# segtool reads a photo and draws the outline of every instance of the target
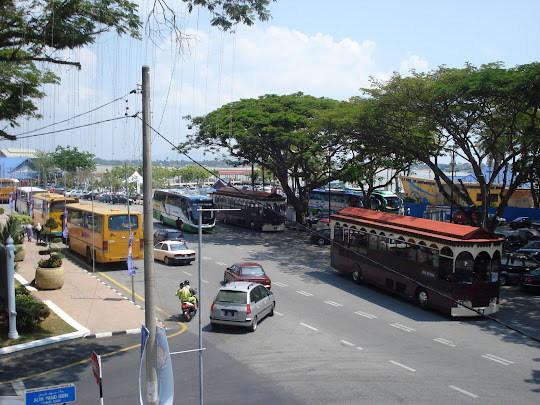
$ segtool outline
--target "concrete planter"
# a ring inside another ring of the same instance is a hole
[[[65,278],[65,269],[61,266],[54,268],[47,268],[37,267],[35,277],[35,283],[38,289],[47,290],[59,289],[63,286]]]
[[[14,261],[17,262],[23,261],[26,255],[26,249],[23,243],[19,245],[15,245],[16,249],[15,258],[14,256]],[[22,248],[18,251],[16,250],[20,248]]]

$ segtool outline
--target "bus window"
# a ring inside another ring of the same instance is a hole
[[[454,281],[457,283],[472,283],[473,275],[474,258],[471,253],[467,252],[462,252],[457,256],[455,264],[455,272]]]
[[[343,230],[342,226],[338,225],[336,225],[334,231],[334,240],[339,241],[343,241]]]
[[[490,266],[491,268],[491,259],[486,252],[481,252],[476,258],[474,262],[473,271],[473,281],[478,282],[491,282]]]

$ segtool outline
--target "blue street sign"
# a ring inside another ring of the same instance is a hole
[[[76,401],[75,385],[71,384],[66,384],[64,385],[38,388],[29,390],[26,390],[25,397],[25,401],[26,405],[43,405],[62,404]]]

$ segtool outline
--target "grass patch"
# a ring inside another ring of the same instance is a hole
[[[77,330],[67,323],[55,313],[51,311],[50,315],[44,320],[36,331],[32,332],[19,332],[19,339],[8,339],[9,325],[9,320],[6,313],[2,311],[0,314],[0,348],[29,342],[55,336],[57,336],[77,331]],[[16,287],[20,285],[16,279]]]

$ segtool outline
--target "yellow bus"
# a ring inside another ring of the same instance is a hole
[[[130,212],[128,217],[128,210],[99,205],[94,205],[86,203],[67,204],[68,215],[67,220],[68,237],[67,248],[84,256],[89,265],[94,260],[99,263],[120,262],[127,262],[130,233],[132,234],[132,256],[134,260],[143,259],[144,247],[143,226],[141,213],[135,212]]]
[[[0,200],[3,202],[9,202],[10,193],[12,193],[12,198],[16,197],[15,196],[16,186],[18,181],[13,179],[2,178],[1,180],[0,178]]]
[[[53,233],[57,236],[62,236],[63,223],[65,210],[68,205],[79,201],[78,198],[72,197],[67,197],[61,194],[51,193],[36,193],[30,201],[29,210],[29,214],[33,219],[33,224],[35,228],[39,222],[43,228],[45,223],[50,218],[54,218],[58,225],[55,229],[47,229],[45,230]]]

